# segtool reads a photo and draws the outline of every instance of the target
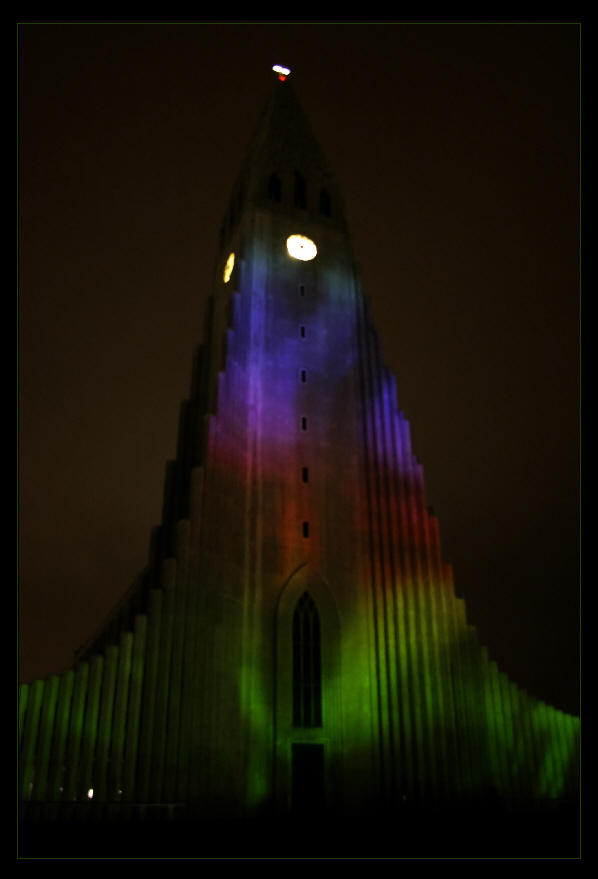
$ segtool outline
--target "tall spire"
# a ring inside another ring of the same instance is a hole
[[[325,220],[327,225],[346,230],[343,201],[337,184],[288,78],[281,76],[274,79],[268,98],[261,113],[234,188],[229,208],[223,222],[221,244],[223,248],[246,208],[263,208],[285,213],[293,212],[303,220],[316,221]]]
[[[408,423],[398,409],[394,379],[386,367],[350,251],[338,190],[288,80],[275,80],[231,201],[191,398],[182,406],[177,460],[167,470],[163,526],[157,534],[149,568],[69,672],[22,689],[21,799],[53,806],[108,805],[125,818],[134,804],[180,804],[186,817],[355,817],[401,817],[409,805],[454,811],[455,804],[484,804],[489,788],[511,802],[571,796],[576,788],[578,722],[518,691],[478,643],[441,552],[437,521],[426,505],[423,470],[413,454]],[[299,238],[300,253],[288,246]]]

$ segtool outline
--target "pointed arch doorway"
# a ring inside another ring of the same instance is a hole
[[[277,606],[275,676],[275,784],[277,808],[280,813],[297,817],[325,812],[340,796],[341,708],[340,629],[337,608],[328,585],[316,571],[305,564],[293,574],[282,589]]]

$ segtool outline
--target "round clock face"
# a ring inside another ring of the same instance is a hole
[[[307,261],[315,258],[317,252],[317,248],[314,242],[310,239],[301,235],[291,235],[287,240],[287,248],[289,255],[298,260]]]
[[[228,258],[225,265],[223,276],[224,283],[228,283],[232,274],[233,268],[234,267],[235,257],[234,253],[231,253]]]

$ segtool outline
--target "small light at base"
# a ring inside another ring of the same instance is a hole
[[[93,789],[89,789],[87,793],[88,798],[91,799],[93,798]]]

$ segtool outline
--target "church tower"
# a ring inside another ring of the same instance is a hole
[[[286,73],[279,71],[231,197],[222,227],[203,344],[197,352],[190,399],[182,406],[177,457],[167,470],[162,525],[155,531],[149,565],[70,671],[22,688],[21,797],[32,808],[52,803],[55,809],[110,808],[124,815],[144,804],[173,804],[198,818],[390,814],[408,804],[433,807],[476,800],[494,790],[503,800],[558,799],[576,790],[578,721],[520,692],[490,660],[466,620],[464,601],[454,595],[450,568],[442,559],[436,518],[427,510],[422,470],[411,450],[409,426],[398,408],[394,378],[386,368],[355,265],[340,192],[299,105]]]

